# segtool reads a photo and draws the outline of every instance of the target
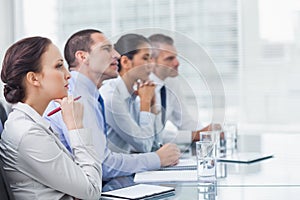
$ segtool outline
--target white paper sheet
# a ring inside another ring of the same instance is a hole
[[[193,181],[197,181],[197,170],[179,170],[181,171],[175,170],[169,170],[167,171],[149,171],[145,172],[137,173],[134,178],[134,182],[138,183],[157,182],[170,182]]]

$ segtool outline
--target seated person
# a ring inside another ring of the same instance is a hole
[[[199,133],[202,131],[212,130],[212,128],[220,129],[220,125],[210,125],[203,128],[201,125],[198,125],[198,121],[190,115],[180,96],[180,92],[178,89],[178,84],[166,84],[166,79],[178,76],[179,62],[177,58],[177,51],[172,38],[162,34],[154,34],[149,37],[152,47],[152,52],[153,72],[150,76],[150,79],[156,83],[155,95],[159,113],[156,122],[156,136],[158,136],[157,141],[163,142],[186,143],[199,140]],[[173,132],[165,129],[165,125],[167,121],[171,122],[180,132]]]
[[[13,194],[16,200],[46,199],[99,199],[101,195],[102,183],[102,171],[101,164],[96,157],[96,153],[91,141],[91,134],[88,130],[83,128],[82,122],[83,114],[83,109],[82,105],[74,101],[72,97],[67,97],[68,85],[68,79],[70,79],[70,74],[63,65],[63,59],[58,49],[49,39],[40,37],[31,37],[19,41],[12,45],[6,52],[2,67],[1,78],[4,84],[4,96],[8,102],[14,104],[3,131],[0,142],[0,156],[4,163],[4,169],[11,186]],[[56,100],[61,107],[64,122],[70,137],[70,146],[75,156],[73,157],[57,137],[56,133],[52,132],[48,122],[42,118],[42,114],[51,100]]]
[[[149,81],[149,75],[152,70],[152,66],[150,65],[151,53],[151,47],[148,39],[141,35],[135,34],[126,34],[119,39],[114,46],[117,51],[121,54],[119,61],[118,69],[120,76],[116,79],[109,80],[101,87],[100,92],[105,99],[107,123],[108,125],[108,145],[111,150],[117,152],[129,153],[134,152],[151,152],[155,137],[154,130],[155,132],[154,125],[156,115],[154,103],[154,93],[155,85]],[[139,100],[139,106],[137,102],[137,97]]]
[[[171,144],[165,145],[155,152],[127,155],[129,154],[113,153],[107,146],[107,134],[105,110],[103,99],[99,92],[101,86],[103,81],[117,77],[118,62],[117,61],[120,56],[114,49],[112,45],[101,31],[90,29],[75,32],[68,40],[65,46],[64,53],[72,75],[69,86],[69,93],[76,97],[81,96],[80,102],[84,104],[84,111],[88,114],[83,117],[83,125],[91,130],[93,137],[93,145],[95,146],[96,152],[102,163],[103,175],[104,180],[119,176],[126,176],[138,172],[157,169],[163,166],[175,165],[178,161],[180,154],[179,150],[175,145]],[[50,121],[52,128],[58,132],[61,140],[71,153],[73,151],[70,148],[70,136],[63,122],[61,112],[46,118]],[[48,107],[47,113],[57,106],[53,101]]]

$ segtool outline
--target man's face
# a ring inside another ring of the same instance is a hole
[[[120,56],[115,50],[110,42],[103,34],[99,33],[94,33],[90,36],[94,42],[90,49],[88,60],[88,65],[89,69],[92,74],[100,75],[99,79],[104,80],[114,78],[118,76],[118,60]]]
[[[158,76],[164,79],[168,77],[176,77],[178,74],[179,60],[178,62],[177,56],[177,52],[176,48],[172,45],[164,44],[160,44],[159,50],[159,54],[157,58],[154,58],[155,65],[155,71]]]

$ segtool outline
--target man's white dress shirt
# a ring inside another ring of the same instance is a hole
[[[155,125],[156,129],[156,139],[157,143],[164,143],[168,142],[177,143],[190,143],[192,140],[191,135],[192,137],[191,131],[199,130],[203,127],[197,123],[197,119],[190,114],[183,100],[181,92],[179,88],[180,82],[176,82],[171,84],[158,78],[153,72],[150,76],[150,78],[156,85],[155,91],[156,99],[156,104],[159,112],[161,109],[161,101],[160,90],[164,85],[166,89],[166,112],[165,116],[167,122],[171,122],[179,130],[169,130],[164,127],[166,126],[162,124],[161,115],[162,112],[159,113],[156,119]]]
[[[84,105],[84,114],[83,125],[91,130],[93,138],[93,142],[98,156],[102,163],[103,174],[102,179],[107,180],[114,177],[130,175],[139,172],[149,170],[160,169],[160,157],[154,152],[139,154],[125,154],[112,152],[107,146],[106,134],[104,130],[103,118],[100,104],[98,103],[99,92],[96,86],[89,78],[82,74],[72,70],[71,74],[71,78],[69,81],[69,93],[73,95],[74,97],[81,96],[79,100]],[[65,146],[69,146],[69,136],[66,127],[63,122],[62,117],[60,113],[57,113],[47,118],[51,124],[51,126],[59,135]],[[45,114],[58,106],[55,102],[49,103],[49,105]]]

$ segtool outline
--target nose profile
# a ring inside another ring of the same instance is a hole
[[[67,80],[71,78],[71,76],[70,72],[66,69],[65,70],[65,77]]]
[[[119,60],[121,56],[120,56],[119,52],[114,49],[116,48],[113,48],[112,55],[112,57],[118,60],[118,58]]]
[[[174,64],[173,62],[174,66],[175,67],[177,68],[179,65],[180,64],[178,59],[177,56],[174,60]]]
[[[147,68],[149,72],[152,72],[154,67],[154,63],[152,62],[148,62],[147,64]]]

